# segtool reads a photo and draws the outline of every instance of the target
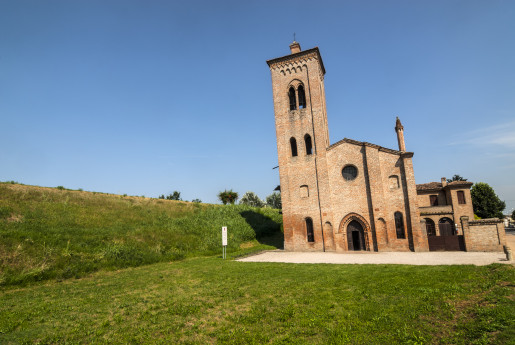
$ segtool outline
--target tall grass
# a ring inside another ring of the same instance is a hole
[[[75,277],[101,269],[116,269],[165,261],[179,260],[191,256],[212,255],[221,252],[221,226],[229,226],[229,252],[239,252],[266,247],[258,242],[266,242],[267,237],[280,235],[282,219],[277,210],[252,208],[240,205],[221,206],[137,197],[133,197],[12,184],[0,183],[0,286],[20,284],[53,278],[60,279]]]

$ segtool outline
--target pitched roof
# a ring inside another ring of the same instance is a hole
[[[431,183],[417,184],[416,187],[417,191],[424,191],[439,190],[443,189],[442,184],[441,182],[429,182]],[[468,188],[474,184],[472,182],[464,181],[453,181],[449,183],[448,182],[447,187],[464,187]]]
[[[333,144],[326,148],[327,152],[328,151],[344,143],[347,143],[359,146],[367,146],[378,149],[380,151],[394,154],[399,155],[401,155],[408,158],[413,156],[413,152],[404,152],[387,148],[374,144],[366,142],[363,142],[347,138],[345,138]]]
[[[422,184],[417,184],[416,187],[417,191],[420,190],[422,191],[427,190],[431,190],[442,189],[442,184],[439,182],[432,182],[428,183]]]

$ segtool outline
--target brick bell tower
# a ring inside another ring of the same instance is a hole
[[[332,229],[326,235],[323,224],[332,224],[326,157],[326,150],[329,144],[324,84],[325,69],[318,47],[302,51],[299,43],[294,41],[290,46],[291,54],[266,61],[271,71],[273,94],[279,167],[285,241],[285,250],[310,250],[317,251],[334,250],[332,240]]]

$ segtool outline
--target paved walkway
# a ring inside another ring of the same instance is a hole
[[[505,254],[502,252],[487,253],[481,252],[373,252],[351,253],[317,252],[291,252],[281,250],[269,251],[241,259],[237,261],[250,262],[271,262],[294,263],[317,263],[340,264],[397,264],[420,265],[475,265],[480,266],[495,263],[507,263],[514,264],[514,261],[507,262]]]

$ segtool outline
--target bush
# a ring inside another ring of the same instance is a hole
[[[238,194],[237,192],[233,192],[232,189],[230,190],[223,190],[225,191],[219,193],[218,196],[219,199],[224,205],[229,204],[234,204],[238,198]]]
[[[250,191],[244,194],[241,199],[239,203],[253,207],[258,207],[260,208],[265,206],[265,203],[254,193]]]
[[[180,195],[181,193],[177,191],[174,191],[174,192],[170,194],[165,197],[164,195],[160,195],[159,198],[159,199],[163,199],[172,200],[181,201]]]

